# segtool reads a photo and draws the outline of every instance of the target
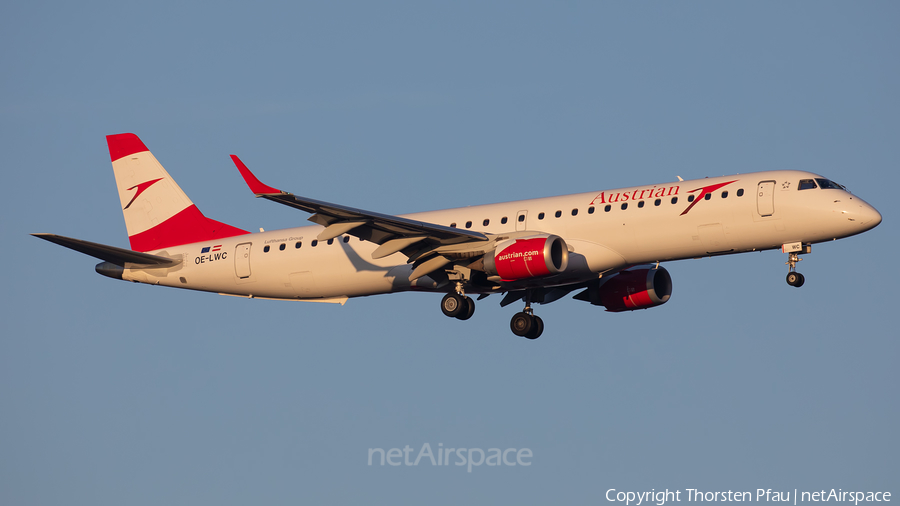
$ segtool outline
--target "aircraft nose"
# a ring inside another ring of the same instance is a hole
[[[852,213],[856,215],[855,220],[867,230],[875,227],[881,223],[882,219],[881,213],[868,203],[860,200],[859,203],[859,208]]]
[[[880,212],[870,205],[866,204],[860,214],[862,219],[862,225],[866,226],[869,228],[873,228],[878,225],[882,222],[882,216]]]

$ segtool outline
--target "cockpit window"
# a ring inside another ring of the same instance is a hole
[[[824,178],[816,178],[816,181],[821,189],[834,189],[847,190],[844,186]]]
[[[801,190],[812,189],[816,189],[817,187],[816,182],[812,179],[803,179],[805,180],[800,180],[798,189]]]

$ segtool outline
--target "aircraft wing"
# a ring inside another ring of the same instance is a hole
[[[230,156],[252,192],[257,196],[311,213],[310,221],[326,227],[318,236],[317,240],[328,240],[345,233],[380,245],[371,256],[377,259],[401,251],[408,257],[410,262],[423,260],[447,246],[458,245],[452,249],[457,250],[466,243],[486,243],[491,239],[483,233],[413,220],[302,197],[271,187],[260,182],[236,155]],[[431,266],[440,262],[433,260]]]

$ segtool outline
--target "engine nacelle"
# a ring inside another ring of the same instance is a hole
[[[668,272],[662,267],[639,267],[622,271],[604,281],[597,286],[589,288],[586,299],[593,304],[606,306],[607,311],[614,312],[630,311],[658,306],[668,301],[672,293],[672,281]]]
[[[512,239],[498,244],[494,251],[484,255],[483,259],[485,272],[490,276],[498,276],[505,281],[510,281],[540,277],[556,274],[565,270],[568,264],[568,246],[562,238],[555,235],[542,234],[521,238]]]

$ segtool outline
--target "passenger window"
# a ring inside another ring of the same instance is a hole
[[[595,208],[594,206],[590,206],[588,209],[588,214],[593,214],[595,212]]]
[[[798,190],[814,189],[818,188],[815,181],[812,179],[803,179],[805,180],[800,180],[798,188]]]
[[[472,224],[472,221],[467,221],[465,227],[466,228],[468,229],[471,228]]]
[[[302,245],[302,242],[296,242],[295,245],[295,249],[300,249]]]
[[[334,241],[333,237],[332,239],[328,239],[327,242],[328,245],[332,245]]]
[[[661,199],[656,199],[654,203],[655,206],[660,206],[661,204]]]
[[[538,214],[538,218],[539,220],[543,220],[545,216],[545,213],[542,212]]]
[[[525,214],[522,214],[518,216],[517,220],[520,222],[524,222],[525,220]]]
[[[645,203],[642,199],[641,201],[638,202],[638,206],[639,208],[643,208]]]
[[[318,243],[318,241],[316,240],[312,240],[311,242],[311,246],[314,247],[316,247]]]
[[[576,216],[578,213],[578,209],[576,208],[574,209],[573,209],[571,213],[573,215],[571,216]]]
[[[286,247],[286,245],[285,243],[281,243],[279,246],[279,249],[280,251],[284,251]]]
[[[727,198],[728,194],[728,192],[727,191],[723,191],[721,194],[721,198]]]
[[[673,197],[671,200],[671,204],[675,205],[678,201],[678,197]]]
[[[626,210],[628,206],[628,204],[627,203],[623,203],[621,206],[622,211],[623,210]]]
[[[710,200],[711,198],[711,193],[707,193],[704,197],[705,200]]]
[[[266,253],[270,251],[270,246],[266,245],[263,250]]]
[[[687,199],[689,203],[690,202],[693,202],[695,200],[695,196],[693,195],[689,195]]]
[[[604,209],[605,212],[610,212],[611,210],[611,205],[606,205]]]
[[[457,226],[458,225],[454,222],[455,223],[451,223],[450,226],[452,228],[456,228]]]
[[[501,220],[501,224],[506,224],[508,220],[508,218],[506,217],[502,217]]]
[[[561,212],[560,210],[559,210],[555,212],[555,216],[556,218],[560,218],[562,213]]]
[[[350,239],[350,236],[346,236],[343,238],[343,242],[345,243],[349,243]]]
[[[485,226],[485,227],[489,226],[490,219],[489,221],[489,219],[485,219],[483,222],[483,226]]]
[[[737,196],[739,197],[743,196],[744,192],[744,190],[743,189],[739,189],[736,193]]]

